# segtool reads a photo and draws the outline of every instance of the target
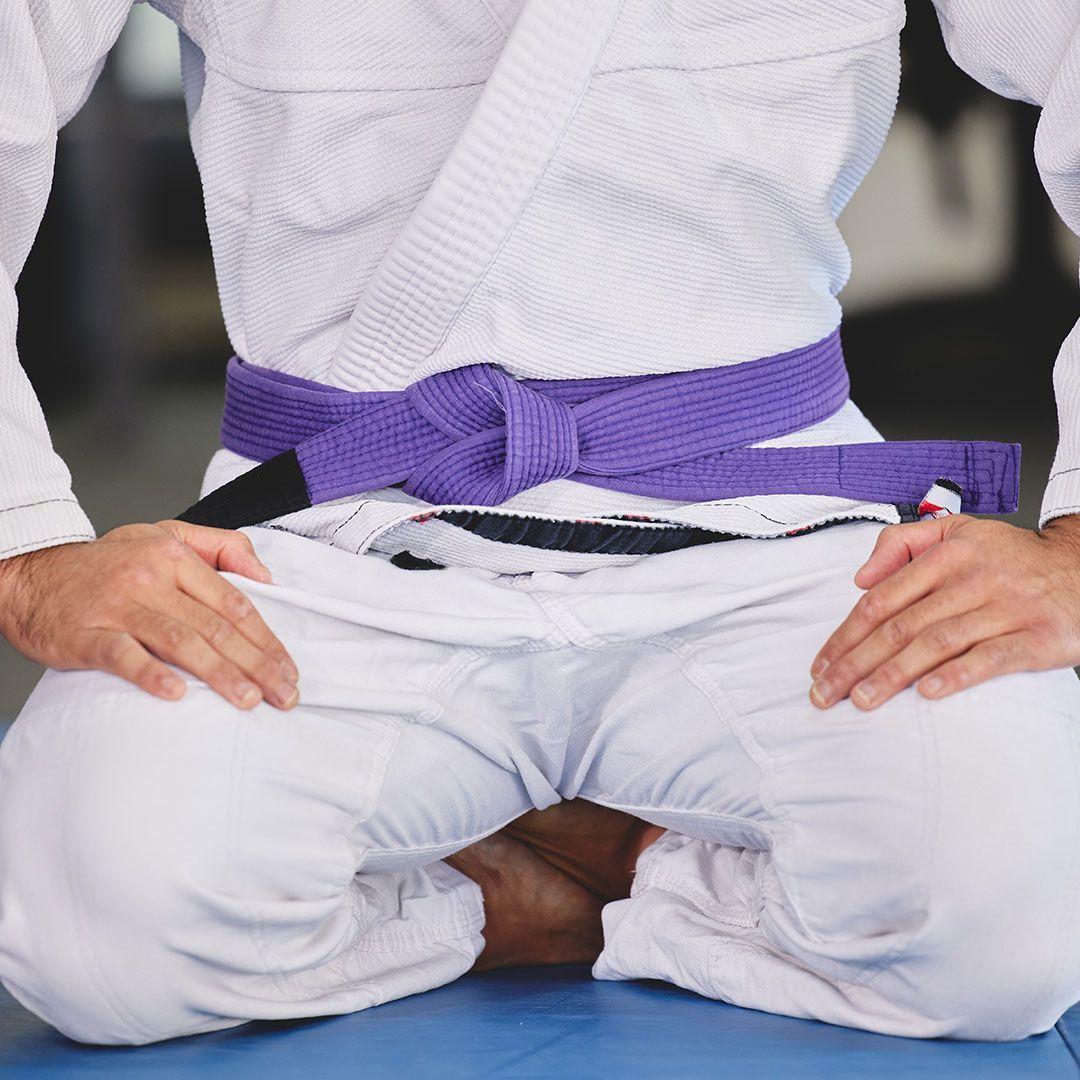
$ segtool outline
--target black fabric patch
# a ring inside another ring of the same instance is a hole
[[[391,556],[389,560],[393,565],[406,570],[429,570],[445,568],[444,564],[416,556],[408,550],[403,550]]]
[[[258,524],[311,506],[310,498],[295,451],[289,450],[270,459],[212,492],[179,515],[177,519],[189,523],[229,529]]]

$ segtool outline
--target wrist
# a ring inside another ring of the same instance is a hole
[[[38,566],[60,547],[72,546],[69,544],[36,549],[0,560],[0,636],[7,637],[12,619],[18,619],[19,601],[31,582]]]
[[[1071,574],[1080,573],[1080,515],[1074,514],[1051,519],[1039,530],[1037,535],[1052,546],[1053,553],[1062,555],[1061,566]]]
[[[25,571],[25,561],[29,552],[0,560],[0,638],[10,638],[11,621],[16,618],[17,594],[20,579]]]
[[[1049,519],[1038,531],[1040,535],[1046,538],[1059,539],[1074,537],[1080,542],[1080,514],[1069,514]]]

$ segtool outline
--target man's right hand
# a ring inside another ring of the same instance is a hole
[[[193,674],[239,708],[250,708],[264,700],[281,709],[292,708],[298,699],[296,666],[246,596],[218,573],[220,569],[269,583],[270,575],[243,533],[167,521],[119,527],[93,542],[66,544],[0,560],[0,632],[18,651],[33,660],[55,669],[98,669],[116,674],[158,697],[175,700],[185,693],[185,682],[163,660]]]

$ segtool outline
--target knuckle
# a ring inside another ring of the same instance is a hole
[[[1027,643],[1025,651],[1028,655],[1040,663],[1055,660],[1062,651],[1062,645],[1071,636],[1066,625],[1062,624],[1049,624],[1027,631]]]
[[[263,647],[276,663],[284,663],[295,669],[297,664],[293,659],[288,649],[275,637],[267,631],[268,639]]]
[[[942,542],[929,547],[919,558],[931,568],[937,570],[943,570],[955,565],[957,560],[956,544]]]
[[[887,662],[879,668],[875,677],[875,681],[891,689],[896,689],[905,686],[909,680],[907,675],[899,664],[895,662]]]
[[[120,568],[116,572],[117,584],[123,589],[132,592],[145,590],[154,584],[154,573],[150,566],[141,562],[134,562]]]
[[[177,561],[188,554],[188,547],[176,537],[165,532],[154,540],[155,555],[171,562]]]
[[[1026,660],[1028,655],[1029,647],[1027,642],[1022,635],[1015,634],[1000,639],[1000,646],[1003,663],[1015,664]]]
[[[926,642],[932,651],[936,653],[951,652],[956,644],[956,630],[945,624],[938,624],[925,631]]]
[[[858,679],[861,673],[856,668],[852,661],[845,658],[830,665],[827,674],[828,682],[836,687],[840,687],[850,685]]]
[[[884,599],[881,593],[871,589],[861,597],[856,605],[856,610],[861,618],[866,621],[876,622],[884,615]]]
[[[1008,659],[1008,648],[1003,642],[995,640],[985,643],[978,653],[979,667],[987,671],[992,672],[1003,667]]]
[[[216,649],[225,645],[233,635],[233,630],[227,622],[218,618],[212,618],[208,622],[204,635],[209,644]]]
[[[254,553],[254,546],[251,540],[245,533],[238,531],[234,531],[230,533],[229,542],[233,545],[242,549],[247,552]]]
[[[239,621],[248,617],[253,611],[252,604],[244,594],[237,590],[231,588],[224,598],[224,608],[227,618],[233,621]]]
[[[884,624],[882,628],[882,634],[886,643],[895,648],[900,648],[907,644],[910,639],[910,631],[906,620],[901,618],[893,618]]]
[[[250,674],[260,683],[267,684],[280,678],[277,661],[264,655],[251,664]]]
[[[166,645],[175,650],[179,650],[190,644],[194,634],[185,626],[169,619],[162,627],[162,636]]]
[[[110,634],[101,639],[99,647],[99,665],[107,670],[114,671],[123,666],[125,660],[129,653],[133,643],[124,636]]]

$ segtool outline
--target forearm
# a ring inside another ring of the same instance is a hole
[[[57,129],[84,101],[104,57],[126,19],[132,0],[41,0],[8,0],[0,6],[0,560],[44,547],[93,538],[94,530],[73,496],[68,469],[54,452],[42,412],[16,353],[17,305],[14,287],[35,237],[51,187]]]

